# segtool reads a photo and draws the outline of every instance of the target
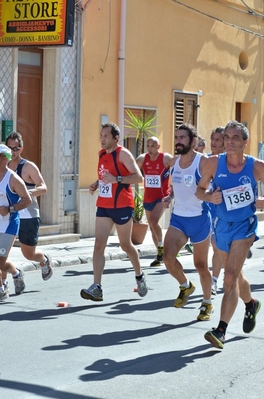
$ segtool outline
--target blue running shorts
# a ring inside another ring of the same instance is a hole
[[[96,213],[96,217],[107,217],[112,219],[115,224],[122,225],[128,222],[133,216],[134,209],[130,207],[118,208],[113,209],[111,208],[106,208],[98,207]]]
[[[144,202],[144,209],[148,211],[152,211],[157,203],[161,202],[162,200],[163,199],[158,199],[154,201],[149,203]]]
[[[249,218],[243,221],[235,222],[226,222],[221,220],[216,217],[214,223],[214,228],[215,236],[214,236],[217,248],[228,253],[229,253],[232,242],[238,240],[242,240],[251,237],[255,235],[254,241],[256,241],[260,238],[256,235],[258,220],[255,214]]]
[[[170,221],[170,226],[175,228],[181,231],[185,234],[187,238],[189,238],[193,245],[194,244],[202,242],[207,239],[207,237],[211,234],[212,226],[211,220],[211,216],[209,212],[203,212],[201,216],[188,217],[184,217],[176,215],[172,213]]]

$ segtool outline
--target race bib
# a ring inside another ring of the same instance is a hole
[[[160,188],[161,186],[161,182],[160,175],[145,175],[145,187],[150,188]]]
[[[99,181],[99,196],[102,197],[107,198],[111,198],[112,196],[112,185],[111,183],[105,184],[100,180]]]
[[[222,191],[223,196],[227,210],[229,211],[237,209],[243,208],[255,201],[254,196],[251,184],[249,183],[247,184],[228,189]]]

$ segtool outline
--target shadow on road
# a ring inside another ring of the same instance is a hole
[[[149,375],[163,372],[170,373],[175,372],[185,367],[189,364],[192,363],[198,359],[207,358],[221,353],[222,352],[212,347],[208,348],[208,344],[200,346],[180,351],[174,351],[152,354],[124,361],[117,362],[111,359],[102,359],[95,362],[91,365],[86,367],[85,370],[94,371],[93,373],[85,374],[80,377],[81,381],[100,380],[107,380],[122,375]],[[228,345],[230,342],[244,339],[247,337],[235,337],[227,341],[225,345]],[[212,349],[210,351],[202,352],[208,349]]]

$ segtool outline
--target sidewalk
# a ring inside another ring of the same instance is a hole
[[[92,268],[92,258],[95,238],[91,237],[92,238],[84,238],[79,241],[71,243],[64,243],[38,246],[39,250],[50,255],[52,258],[52,263],[54,267],[71,266],[69,265],[91,264]],[[25,271],[35,270],[39,267],[38,263],[30,261],[24,258],[19,247],[12,247],[9,258],[18,268],[21,268]],[[105,253],[106,261],[127,258],[127,254],[123,252],[119,244],[118,238],[115,234],[109,237]],[[149,255],[155,257],[156,253],[156,249],[153,243],[150,230],[148,231],[143,244],[135,246],[137,247],[140,257],[149,256]],[[260,221],[258,225],[258,234],[260,238],[264,238],[264,221]],[[167,229],[163,229],[163,235],[164,237]],[[180,252],[188,253],[184,249]]]

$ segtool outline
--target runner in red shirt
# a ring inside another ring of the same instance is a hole
[[[139,167],[143,172],[144,176],[144,206],[148,223],[150,227],[154,244],[157,248],[157,255],[155,260],[149,266],[160,266],[163,260],[163,244],[162,229],[159,223],[161,217],[166,209],[162,201],[163,198],[169,195],[170,191],[169,177],[170,175],[169,161],[173,158],[171,154],[160,152],[159,150],[160,146],[158,138],[154,136],[149,138],[147,141],[147,153],[141,154],[137,159],[137,163]]]
[[[134,268],[137,285],[137,291],[139,296],[143,297],[147,294],[148,290],[144,274],[141,270],[138,252],[132,243],[131,238],[134,204],[133,194],[130,184],[138,183],[142,183],[142,175],[130,151],[118,144],[120,133],[120,128],[115,124],[111,122],[102,125],[100,139],[102,148],[99,152],[98,171],[98,180],[89,186],[90,195],[94,193],[98,188],[99,192],[96,205],[97,205],[95,232],[95,243],[93,255],[93,260],[94,282],[89,288],[81,290],[81,297],[95,301],[103,301],[103,292],[101,283],[105,262],[104,253],[108,238],[114,225],[115,225],[122,250],[126,252]]]

